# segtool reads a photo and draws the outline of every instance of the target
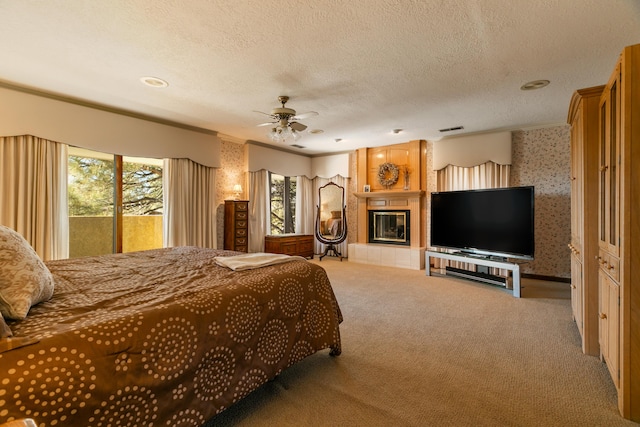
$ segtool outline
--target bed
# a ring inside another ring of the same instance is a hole
[[[325,348],[333,356],[341,353],[339,325],[342,316],[326,273],[320,266],[296,257],[275,265],[236,271],[215,261],[239,255],[235,252],[190,247],[177,247],[139,252],[47,262],[55,287],[52,297],[32,306],[24,320],[5,320],[14,337],[4,339],[0,360],[0,423],[22,418],[32,418],[40,426],[81,425],[200,426],[293,364]]]

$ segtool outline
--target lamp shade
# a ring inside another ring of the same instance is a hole
[[[238,200],[243,190],[241,185],[239,184],[235,184],[233,187],[234,196],[235,200]]]

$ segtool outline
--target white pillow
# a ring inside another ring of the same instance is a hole
[[[54,283],[52,275],[46,266],[28,242],[18,233],[10,228],[0,225],[0,312],[5,319],[24,319],[32,305],[45,301],[52,297],[54,289]]]

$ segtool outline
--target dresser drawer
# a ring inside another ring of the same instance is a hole
[[[307,253],[307,252],[311,251],[312,254],[314,249],[314,244],[313,240],[308,240],[306,241],[300,241],[298,244],[298,251]]]
[[[244,252],[248,252],[249,222],[248,224],[249,206],[249,201],[243,200],[225,200],[224,219],[224,249]]]
[[[300,235],[288,234],[286,235],[269,235],[265,236],[265,252],[282,254],[295,255],[305,257],[314,258],[314,235]]]
[[[600,249],[598,259],[600,269],[610,276],[614,281],[619,282],[620,280],[620,263],[618,258]]]
[[[611,276],[614,280],[619,282],[620,280],[620,266],[619,259],[611,255],[609,255],[608,260],[606,267],[606,268]]]

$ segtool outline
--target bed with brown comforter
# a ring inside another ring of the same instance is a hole
[[[242,271],[233,271],[214,262],[214,257],[238,255],[234,252],[190,247],[178,247],[140,252],[46,262],[55,280],[55,292],[50,300],[32,307],[26,319],[7,323],[16,337],[26,345],[0,353],[0,423],[20,418],[32,418],[41,426],[125,426],[199,426],[280,373],[283,369],[320,350],[329,349],[334,356],[341,352],[339,328],[342,316],[325,271],[318,265],[297,259],[281,264]]]

